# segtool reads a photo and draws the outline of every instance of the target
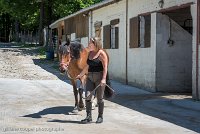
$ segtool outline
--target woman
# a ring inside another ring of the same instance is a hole
[[[103,121],[104,99],[103,101],[103,99],[106,81],[107,72],[108,68],[108,56],[106,52],[102,49],[102,45],[99,38],[97,37],[94,38],[90,38],[90,41],[88,45],[89,53],[87,61],[87,65],[82,73],[76,77],[78,78],[84,75],[84,72],[88,71],[88,75],[86,85],[86,96],[87,96],[100,84],[101,86],[96,90],[96,94],[98,106],[98,117],[96,123],[102,123]],[[92,105],[92,101],[91,103],[92,96],[86,98],[86,111],[87,115],[85,119],[81,120],[82,123],[88,123],[92,121],[92,115],[91,111]]]

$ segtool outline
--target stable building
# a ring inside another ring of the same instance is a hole
[[[66,17],[60,19],[50,25],[51,29],[57,29],[59,38],[65,41],[66,37],[72,40],[79,39],[83,45],[87,46],[90,37],[97,36],[102,39],[104,49],[106,49],[110,56],[109,73],[112,79],[154,92],[165,92],[192,93],[193,98],[199,100],[200,98],[199,63],[200,25],[200,0],[106,0],[102,2],[87,8],[83,9],[78,12]]]

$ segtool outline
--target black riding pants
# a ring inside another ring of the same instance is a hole
[[[84,95],[88,96],[101,82],[103,76],[103,72],[89,72],[88,75],[86,83],[86,94]],[[105,85],[103,86],[98,87],[98,89],[96,89],[96,93],[97,103],[99,103],[103,102],[104,93],[105,87]],[[93,95],[92,95],[86,99],[88,100],[86,101],[90,101],[91,100]]]

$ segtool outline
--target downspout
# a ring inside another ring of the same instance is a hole
[[[90,39],[92,37],[93,27],[93,11],[90,11]],[[89,38],[88,41],[89,43]]]
[[[128,0],[126,0],[126,53],[125,51],[126,55],[126,83],[128,86],[128,45],[129,47],[128,42]]]
[[[198,81],[199,77],[198,79],[199,71],[199,66],[198,63],[199,65],[198,59],[199,61],[199,47],[198,49],[199,45],[199,31],[200,33],[199,28],[200,28],[199,23],[200,25],[199,19],[199,15],[200,9],[199,11],[200,7],[200,3],[199,0],[197,0],[197,18],[195,19],[197,19],[196,23],[197,21],[197,25],[196,40],[196,100],[199,100],[199,96],[198,85]]]

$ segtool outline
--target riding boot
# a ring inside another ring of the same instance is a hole
[[[96,123],[102,123],[103,121],[103,114],[104,106],[104,102],[100,102],[99,104],[98,102],[98,117]]]
[[[85,124],[91,122],[92,120],[92,112],[91,114],[92,102],[90,101],[86,101],[86,111],[87,115],[85,119],[81,120],[81,123]]]

